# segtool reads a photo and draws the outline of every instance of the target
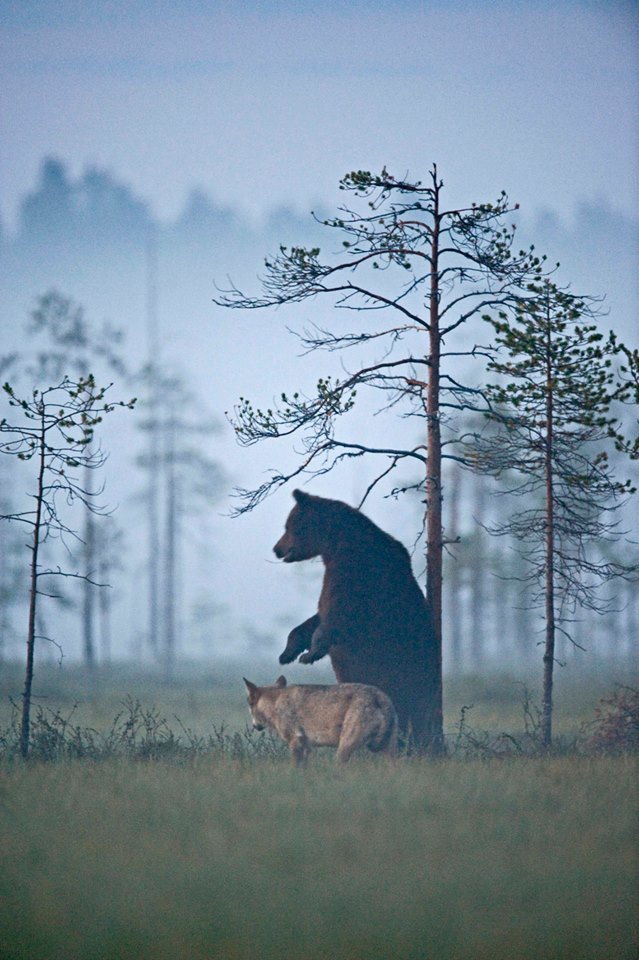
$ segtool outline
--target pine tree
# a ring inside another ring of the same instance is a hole
[[[458,372],[463,358],[477,357],[482,351],[457,338],[461,328],[491,308],[509,309],[528,283],[542,279],[543,261],[531,250],[514,249],[514,227],[503,221],[513,210],[504,191],[495,203],[475,204],[460,209],[444,206],[443,184],[434,165],[426,183],[395,178],[385,168],[378,176],[362,170],[349,173],[339,187],[356,198],[356,208],[345,206],[322,224],[342,238],[340,252],[323,258],[319,248],[281,247],[278,255],[267,260],[262,296],[251,297],[232,287],[215,301],[227,307],[255,310],[327,297],[338,313],[349,312],[359,327],[352,332],[314,328],[301,337],[305,350],[348,350],[362,358],[349,374],[319,378],[314,396],[283,392],[279,403],[264,411],[242,397],[233,420],[239,442],[249,445],[264,439],[301,436],[304,451],[298,466],[286,474],[277,473],[254,490],[243,491],[243,505],[238,512],[253,508],[271,491],[299,474],[321,475],[341,462],[367,455],[382,462],[359,504],[400,465],[417,471],[417,479],[404,481],[392,492],[419,491],[425,499],[426,593],[432,614],[438,694],[430,712],[430,749],[443,749],[441,664],[443,531],[442,526],[442,459],[453,454],[457,435],[454,417],[482,402],[479,390],[460,381]],[[382,400],[381,409],[395,418],[390,440],[373,442],[350,435],[342,422],[359,403],[360,394],[373,390]],[[403,445],[396,428],[398,416],[415,418],[418,434],[415,444]],[[377,348],[377,359],[368,359]]]
[[[486,389],[491,426],[499,425],[497,432],[475,437],[474,457],[477,469],[499,475],[515,470],[517,477],[510,490],[526,503],[492,533],[513,536],[521,543],[530,581],[537,586],[531,602],[543,607],[544,627],[542,734],[545,747],[552,742],[553,682],[557,635],[561,633],[574,641],[569,628],[579,607],[603,613],[609,606],[599,593],[600,585],[617,577],[632,577],[638,567],[601,556],[601,542],[622,540],[616,511],[633,490],[631,482],[616,480],[609,458],[610,441],[619,435],[619,422],[614,410],[615,401],[628,396],[614,363],[622,350],[612,334],[605,338],[595,323],[594,299],[578,297],[547,280],[529,287],[530,297],[521,303],[513,315],[485,316],[494,328],[499,352],[488,368],[502,379]]]
[[[25,679],[23,695],[20,746],[22,756],[26,758],[29,748],[30,714],[36,636],[36,622],[39,598],[46,593],[44,585],[56,577],[73,577],[86,582],[89,575],[70,573],[42,565],[41,548],[46,539],[58,537],[63,540],[77,537],[66,515],[65,507],[78,502],[93,513],[102,511],[96,500],[97,491],[84,485],[85,474],[102,466],[107,456],[100,449],[92,446],[96,428],[105,416],[117,407],[133,407],[135,400],[111,402],[106,397],[109,387],[98,387],[93,376],[73,381],[66,377],[57,384],[42,390],[35,388],[28,397],[20,397],[8,382],[2,387],[9,404],[20,417],[14,424],[4,417],[0,423],[0,451],[32,466],[33,491],[30,496],[33,502],[31,509],[19,509],[3,515],[0,519],[25,524],[31,531],[29,575],[29,606]]]

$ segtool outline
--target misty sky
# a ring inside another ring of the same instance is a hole
[[[522,208],[522,224],[565,270],[560,279],[588,292],[603,293],[616,329],[634,343],[637,294],[631,253],[639,211],[637,173],[639,40],[636,2],[401,0],[262,0],[0,0],[0,222],[5,230],[15,230],[20,200],[37,186],[44,156],[59,157],[74,183],[91,166],[105,169],[163,220],[178,217],[193,187],[258,220],[285,204],[301,216],[273,220],[268,228],[238,230],[237,247],[224,247],[224,239],[161,249],[159,319],[165,353],[187,376],[209,411],[221,422],[243,392],[264,406],[282,389],[308,388],[324,370],[315,357],[303,357],[284,325],[303,326],[307,316],[249,317],[212,307],[215,280],[255,278],[264,256],[282,242],[308,242],[296,233],[313,206],[332,211],[340,200],[338,181],[349,169],[364,168],[424,179],[436,160],[450,206],[494,200],[503,188]],[[0,266],[0,334],[6,350],[36,295],[53,285],[83,303],[94,320],[106,317],[126,331],[130,367],[143,362],[145,291],[144,250],[118,259],[115,251],[80,250],[70,232],[9,255]],[[282,571],[270,554],[291,503],[288,487],[247,517],[230,522],[227,501],[211,512],[216,571],[209,594],[215,599],[230,596],[230,618],[259,631],[297,622],[312,612],[317,588],[304,570]],[[253,488],[271,468],[282,469],[284,450],[238,448],[227,426],[209,453],[226,467],[230,484]],[[130,518],[137,480],[123,459],[133,453],[134,418],[111,448],[109,495]],[[371,478],[360,462],[351,471],[324,478],[312,491],[358,503]],[[413,541],[416,513],[371,500],[368,515],[405,542]],[[133,579],[122,643],[139,613],[140,585]],[[262,362],[277,353],[277,365]]]
[[[43,155],[56,154],[77,174],[91,163],[108,169],[146,199],[162,218],[176,215],[194,183],[203,186],[216,200],[236,204],[257,215],[285,202],[304,212],[320,200],[334,201],[338,178],[354,166],[422,176],[435,160],[452,194],[488,200],[503,188],[529,212],[549,207],[568,217],[579,201],[600,199],[634,217],[639,211],[637,184],[637,4],[633,2],[524,2],[393,0],[224,2],[195,0],[2,0],[0,7],[0,214],[5,225],[13,226],[19,198],[33,186]]]

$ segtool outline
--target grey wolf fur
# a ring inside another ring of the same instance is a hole
[[[248,693],[248,702],[254,728],[258,730],[269,728],[285,741],[289,748],[294,763],[298,765],[305,763],[311,746],[337,746],[337,760],[345,763],[358,748],[365,746],[372,751],[395,757],[397,750],[398,721],[394,706],[388,696],[376,687],[357,683],[345,683],[334,685],[287,685],[285,677],[280,676],[274,685],[259,687],[243,677]]]

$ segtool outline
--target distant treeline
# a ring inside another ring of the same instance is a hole
[[[39,248],[63,239],[67,247],[84,246],[88,243],[101,245],[122,244],[138,246],[155,233],[162,233],[167,239],[198,240],[209,238],[219,241],[225,237],[254,233],[255,229],[239,210],[216,203],[202,188],[193,188],[176,220],[164,223],[156,217],[149,202],[137,196],[129,186],[119,181],[108,171],[92,166],[76,178],[71,174],[66,163],[56,157],[47,157],[42,161],[37,184],[20,202],[15,232],[11,236],[6,230],[0,235],[4,247],[33,245]],[[260,233],[271,235],[281,229],[294,224],[299,231],[302,222],[308,234],[309,218],[300,216],[287,209],[281,209],[270,214]]]
[[[193,187],[176,219],[166,221],[157,217],[150,202],[137,195],[132,188],[109,171],[91,165],[75,178],[63,160],[49,155],[43,159],[36,183],[19,204],[16,228],[10,232],[0,224],[0,250],[19,261],[28,251],[55,253],[56,260],[79,249],[88,250],[141,248],[151,236],[161,237],[165,247],[206,247],[224,251],[250,248],[256,256],[277,250],[280,243],[325,241],[326,237],[308,210],[298,211],[293,204],[268,212],[260,224],[256,224],[242,211],[242,196],[232,206],[218,202],[202,187]],[[588,292],[605,292],[614,320],[614,326],[621,335],[633,328],[637,304],[636,264],[639,253],[639,222],[622,211],[615,210],[602,198],[584,199],[575,210],[569,224],[546,206],[541,195],[537,208],[521,211],[520,240],[533,243],[552,260],[561,259],[562,271],[576,287]],[[322,210],[316,211],[321,221]]]

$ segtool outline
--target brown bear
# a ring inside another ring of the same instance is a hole
[[[299,656],[300,662],[309,664],[329,654],[337,682],[362,683],[378,687],[390,697],[396,709],[401,728],[410,734],[416,746],[437,748],[436,740],[441,729],[440,665],[427,602],[413,574],[409,555],[405,547],[359,511],[340,501],[319,497],[296,490],[292,493],[296,503],[287,519],[284,534],[273,548],[277,557],[288,563],[321,556],[326,568],[317,613],[292,630],[279,660],[284,665]]]

